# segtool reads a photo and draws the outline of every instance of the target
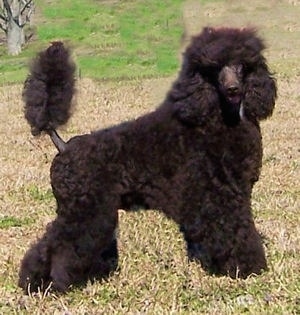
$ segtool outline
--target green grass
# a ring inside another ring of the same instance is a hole
[[[8,83],[22,81],[25,77],[28,60],[39,50],[45,47],[53,40],[62,40],[67,42],[73,47],[76,60],[82,76],[97,79],[128,79],[150,77],[167,76],[175,72],[178,67],[178,50],[180,42],[180,37],[183,31],[181,11],[183,0],[170,0],[162,1],[158,0],[118,1],[105,2],[89,0],[67,0],[63,1],[55,0],[50,1],[36,0],[37,11],[36,26],[37,38],[35,42],[30,42],[18,57],[8,57],[3,46],[0,51],[1,60],[0,65],[0,73],[4,82]]]
[[[22,219],[12,216],[5,216],[1,218],[0,219],[0,229],[8,229],[12,227],[19,227],[27,225],[34,223],[35,222],[31,219],[30,218]]]

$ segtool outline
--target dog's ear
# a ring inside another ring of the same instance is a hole
[[[277,87],[275,79],[273,78],[268,69],[267,65],[263,63],[262,65],[255,70],[250,72],[248,76],[245,79],[245,94],[243,102],[244,114],[250,119],[261,120],[266,118],[272,115],[277,95]]]
[[[169,96],[173,105],[174,114],[177,119],[183,123],[191,127],[203,126],[210,122],[213,117],[221,117],[220,110],[218,93],[213,85],[204,80],[198,72],[192,76],[190,72],[189,75],[181,73],[178,81],[174,84]]]

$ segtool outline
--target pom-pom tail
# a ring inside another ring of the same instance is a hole
[[[47,49],[39,53],[32,63],[29,74],[25,82],[23,92],[23,99],[25,104],[24,109],[25,117],[30,125],[31,129],[33,135],[38,135],[43,131],[49,132],[49,130],[54,130],[61,125],[65,124],[71,116],[72,106],[72,99],[75,92],[75,65],[70,56],[70,51],[66,48],[62,42],[53,42]]]

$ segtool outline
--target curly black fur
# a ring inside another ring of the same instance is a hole
[[[75,79],[74,75],[76,67],[74,63],[71,59],[69,50],[64,46],[62,42],[53,42],[49,48],[39,53],[37,57],[33,62],[31,66],[31,72],[24,84],[23,97],[24,103],[25,117],[30,124],[33,135],[38,135],[43,131],[47,131],[55,129],[59,126],[65,124],[71,115],[72,103],[72,99],[75,89]]]
[[[222,28],[218,29],[210,28],[204,28],[203,32],[198,36],[194,38],[192,43],[187,49],[184,58],[183,66],[179,77],[170,93],[170,97],[177,108],[178,117],[187,124],[198,125],[207,124],[206,114],[212,119],[216,116],[212,113],[219,110],[218,104],[218,96],[215,90],[216,82],[218,74],[225,65],[242,65],[244,74],[244,89],[243,104],[245,116],[253,122],[269,117],[273,111],[276,94],[276,84],[270,73],[264,57],[261,53],[265,47],[263,41],[257,36],[255,29],[243,29],[239,30],[232,28]],[[183,106],[182,101],[186,104],[188,102],[192,104],[191,106]]]
[[[264,45],[253,29],[205,28],[201,34],[193,39],[185,54],[182,70],[162,105],[153,112],[134,120],[94,133],[72,138],[55,158],[51,167],[51,181],[54,195],[57,201],[57,217],[48,227],[43,237],[34,244],[25,255],[21,265],[19,284],[23,289],[34,291],[52,282],[53,288],[64,292],[70,285],[85,282],[88,278],[103,277],[116,268],[118,256],[116,234],[118,219],[117,208],[129,209],[134,204],[142,204],[145,208],[158,209],[177,222],[186,240],[188,256],[200,262],[205,270],[213,273],[245,278],[252,273],[258,274],[267,267],[262,241],[255,227],[251,211],[251,195],[253,184],[258,180],[262,159],[262,147],[259,121],[271,115],[274,107],[276,95],[276,83],[268,69],[263,53]],[[32,100],[31,106],[27,106],[27,116],[34,122],[33,127],[39,131],[57,125],[54,112],[50,115],[51,119],[47,121],[36,109],[35,100],[43,99],[30,96],[38,93],[45,94],[45,86],[36,84],[40,78],[32,75],[32,85],[25,85],[27,100]],[[41,65],[39,72],[46,82],[64,67],[50,69]],[[50,104],[55,106],[58,118],[62,113],[65,121],[65,107],[60,104],[61,96]],[[47,54],[41,54],[40,64],[44,66],[43,59],[50,61]],[[69,78],[71,87],[74,81],[70,74]],[[52,100],[52,94],[47,93],[47,98]],[[70,62],[65,58],[67,70]],[[61,81],[56,81],[59,88]]]

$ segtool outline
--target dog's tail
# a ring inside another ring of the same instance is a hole
[[[73,103],[72,99],[75,92],[75,73],[76,67],[70,56],[70,50],[66,48],[62,42],[54,42],[45,50],[40,52],[33,61],[30,68],[30,72],[24,84],[23,95],[25,117],[30,125],[32,134],[35,136],[45,132],[49,134],[58,151],[61,152],[65,150],[65,143],[56,132],[56,128],[66,123],[70,117]]]

